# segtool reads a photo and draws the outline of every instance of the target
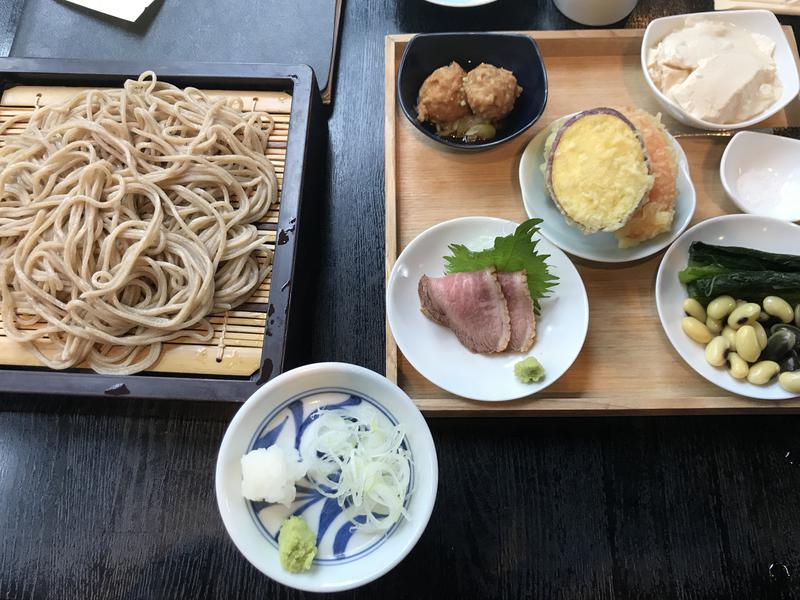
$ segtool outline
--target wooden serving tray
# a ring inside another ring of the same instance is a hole
[[[400,251],[421,232],[437,223],[461,216],[482,215],[521,221],[526,218],[517,176],[521,153],[532,137],[556,118],[579,110],[605,105],[635,105],[653,113],[661,112],[641,73],[640,50],[643,30],[524,31],[538,42],[545,61],[549,83],[549,101],[543,117],[525,134],[495,149],[478,153],[458,153],[445,150],[420,134],[405,118],[396,101],[396,78],[402,54],[411,35],[387,35],[385,46],[385,87],[386,280]],[[729,395],[694,372],[677,354],[665,336],[658,317],[653,294],[657,269],[662,257],[661,253],[642,261],[620,265],[601,264],[573,258],[587,289],[590,309],[589,331],[583,350],[569,371],[547,389],[533,397],[515,401],[487,403],[462,399],[435,386],[416,371],[397,348],[387,323],[386,338],[386,372],[427,414],[457,416],[516,413],[530,415],[749,412],[773,412],[798,410],[800,401],[757,401]],[[728,140],[717,138],[686,138],[679,140],[686,153],[697,194],[697,208],[692,224],[722,214],[739,212],[726,196],[719,178],[719,161]],[[764,126],[800,126],[800,101],[796,100],[784,111],[764,122]],[[686,128],[665,115],[666,128],[675,133]],[[790,27],[783,28],[796,56],[798,48]]]

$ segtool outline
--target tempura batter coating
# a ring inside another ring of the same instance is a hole
[[[643,241],[648,240],[671,230],[674,218],[674,207],[677,196],[677,181],[678,163],[672,140],[660,120],[660,115],[654,116],[639,109],[627,107],[618,109],[639,129],[650,158],[651,167],[654,177],[654,183],[646,200],[624,227],[615,232],[621,248],[634,247]]]
[[[476,115],[491,121],[497,121],[506,117],[512,110],[516,101],[523,89],[517,85],[517,80],[511,71],[488,64],[482,63],[468,73],[464,82],[464,88],[469,106]]]
[[[420,122],[430,121],[441,126],[445,126],[471,113],[466,100],[463,84],[466,73],[458,63],[452,61],[450,65],[438,68],[424,81],[419,91],[417,108],[418,118]]]

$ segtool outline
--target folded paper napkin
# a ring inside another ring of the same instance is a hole
[[[715,10],[740,9],[764,9],[769,10],[777,14],[792,15],[800,15],[800,0],[715,0]]]
[[[128,21],[135,22],[144,11],[155,0],[68,0],[69,2]]]

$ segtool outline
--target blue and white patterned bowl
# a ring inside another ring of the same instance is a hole
[[[418,409],[404,392],[380,375],[361,367],[340,363],[320,363],[293,370],[281,375],[258,390],[242,407],[231,422],[221,445],[216,472],[216,490],[219,507],[226,529],[239,550],[257,568],[280,583],[306,591],[331,592],[354,588],[380,577],[401,561],[413,547],[425,529],[434,505],[438,479],[436,451],[427,424]],[[355,531],[336,502],[321,495],[303,479],[298,484],[298,494],[292,506],[248,501],[241,496],[241,456],[253,449],[269,447],[277,442],[298,448],[312,421],[321,410],[334,410],[363,403],[371,405],[391,424],[402,423],[406,431],[406,442],[412,457],[411,480],[405,504],[411,520],[402,519],[386,532],[366,533]],[[299,574],[284,572],[278,560],[277,534],[282,521],[292,514],[302,515],[317,534],[318,554],[310,571]]]

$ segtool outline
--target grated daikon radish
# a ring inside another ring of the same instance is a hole
[[[305,465],[301,464],[299,454],[295,448],[273,445],[266,449],[262,448],[252,450],[241,457],[242,479],[241,487],[243,496],[247,499],[253,501],[263,501],[282,504],[288,507],[294,500],[296,496],[296,490],[295,483],[305,475]]]
[[[405,432],[402,425],[392,425],[376,410],[368,406],[360,405],[336,410],[323,410],[310,427],[301,444],[300,452],[307,469],[307,480],[324,496],[335,499],[356,528],[375,531],[387,530],[403,516],[409,518],[404,506],[411,476],[410,453],[404,444]]]

